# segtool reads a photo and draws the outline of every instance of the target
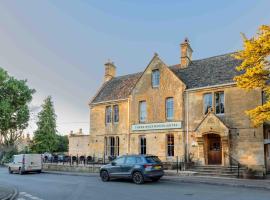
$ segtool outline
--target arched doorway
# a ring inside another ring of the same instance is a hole
[[[209,134],[204,135],[205,144],[205,148],[206,152],[205,152],[207,160],[206,164],[207,163],[209,165],[221,165],[222,163],[222,144],[220,135],[211,133]]]

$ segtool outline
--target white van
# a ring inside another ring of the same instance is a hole
[[[41,154],[21,154],[17,155],[14,155],[13,158],[12,162],[8,164],[8,167],[9,173],[18,172],[19,174],[23,174],[27,172],[36,172],[40,173],[42,170],[42,158]]]

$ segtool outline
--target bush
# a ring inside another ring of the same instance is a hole
[[[13,155],[18,154],[18,153],[17,149],[13,147],[14,148],[10,148],[2,150],[0,160],[0,164],[3,165],[3,164],[11,162],[12,160]]]

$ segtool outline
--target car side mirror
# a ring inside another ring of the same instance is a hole
[[[113,166],[117,165],[116,164],[116,162],[112,161],[111,164]]]

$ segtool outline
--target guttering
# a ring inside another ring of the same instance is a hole
[[[186,91],[194,91],[203,89],[212,88],[218,87],[229,86],[236,85],[236,83],[234,82],[230,82],[232,83],[220,84],[210,86],[198,87],[196,88],[186,89]]]
[[[123,99],[111,100],[107,101],[103,101],[95,103],[88,104],[91,105],[89,106],[101,104],[112,103],[121,101],[125,101],[129,99],[127,98],[125,98]]]

